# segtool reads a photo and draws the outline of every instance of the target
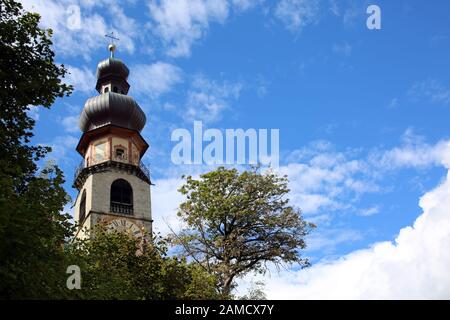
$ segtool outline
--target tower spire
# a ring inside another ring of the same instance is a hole
[[[81,163],[76,172],[73,186],[80,192],[75,204],[75,219],[79,225],[76,238],[86,238],[91,236],[90,230],[97,224],[105,225],[108,230],[130,233],[139,239],[152,234],[152,221],[150,188],[151,183],[149,170],[142,164],[141,160],[149,146],[140,133],[146,124],[146,115],[133,98],[127,95],[130,86],[127,80],[129,73],[128,67],[119,59],[114,59],[115,41],[119,40],[112,32],[104,36],[110,39],[109,49],[112,56],[103,60],[98,64],[96,75],[97,79],[96,88],[99,94],[88,99],[84,106],[80,117],[79,126],[83,133],[76,149],[83,158]],[[141,240],[148,243],[151,238]]]
[[[111,33],[105,35],[105,37],[110,38],[110,43],[108,47],[109,50],[111,54],[111,58],[114,58],[114,54],[116,47],[114,43],[114,39],[115,40],[119,41],[120,39],[114,36],[114,32],[112,30]]]

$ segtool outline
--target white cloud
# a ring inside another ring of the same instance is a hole
[[[275,272],[265,278],[268,296],[271,299],[446,299],[450,298],[450,275],[447,270],[450,265],[450,253],[447,246],[450,241],[450,216],[447,211],[450,206],[450,170],[446,180],[435,189],[425,194],[420,200],[419,205],[424,211],[416,220],[412,226],[401,229],[394,242],[379,242],[366,249],[355,251],[338,259],[330,261],[323,261],[306,270]],[[440,161],[448,170],[450,167],[450,141],[438,143],[434,148],[439,148]],[[248,280],[244,280],[244,287]]]
[[[289,186],[291,191],[290,198],[293,204],[301,208],[306,215],[317,214],[325,210],[331,212],[340,209],[350,209],[351,205],[349,199],[364,193],[380,191],[370,173],[370,168],[364,159],[351,159],[353,153],[349,152],[337,152],[333,150],[331,145],[324,141],[318,141],[305,148],[292,152],[288,159],[289,163],[279,168],[279,173],[288,175],[289,181]]]
[[[63,108],[66,113],[66,115],[61,117],[58,117],[58,124],[62,125],[63,126],[65,131],[71,133],[79,133],[79,128],[78,124],[81,111],[81,110],[80,106],[66,103],[64,103]]]
[[[262,4],[266,0],[231,0],[231,5],[232,3],[233,7],[239,11],[244,11],[253,8],[258,5]]]
[[[358,212],[359,215],[364,216],[370,216],[378,214],[380,211],[380,210],[378,206],[374,206],[372,207],[363,209]]]
[[[113,31],[119,39],[120,43],[119,42],[120,49],[125,48],[129,53],[133,53],[135,49],[135,38],[139,36],[141,29],[137,22],[137,21],[126,15],[122,7],[115,1],[112,3],[107,5],[108,10],[112,19],[111,20],[115,29],[118,31]]]
[[[150,0],[148,7],[150,12],[151,20],[148,28],[161,39],[169,56],[177,57],[190,55],[192,46],[208,33],[211,24],[217,23],[224,24],[230,15],[231,7],[237,12],[244,12],[255,7],[264,2],[264,0]]]
[[[363,208],[358,207],[361,196],[368,193],[378,193],[386,191],[380,185],[385,173],[403,168],[424,168],[441,164],[443,159],[450,156],[443,153],[445,142],[440,142],[435,145],[429,145],[424,142],[410,130],[406,130],[401,146],[390,149],[381,149],[370,152],[366,159],[357,152],[353,150],[342,152],[334,151],[332,145],[325,141],[317,141],[302,149],[296,150],[286,157],[287,163],[279,168],[277,172],[288,175],[290,192],[289,197],[292,204],[300,208],[307,219],[312,222],[328,222],[333,220],[335,212],[344,210],[363,216],[368,216],[376,214],[380,211],[380,205],[376,204]],[[170,188],[166,187],[153,201],[169,198],[178,199],[176,187]],[[167,176],[169,180],[161,179],[160,183],[165,186],[175,183],[171,177],[177,177],[181,176],[180,170],[176,170]],[[164,210],[168,217],[175,217],[175,210]],[[202,172],[212,168],[200,167]],[[157,206],[166,206],[166,200]],[[179,203],[169,205],[176,209]],[[324,243],[326,235],[321,234]],[[192,172],[193,176],[200,172]],[[161,194],[167,192],[167,197]],[[182,169],[186,172],[189,167]],[[446,161],[450,163],[450,158]]]
[[[109,0],[48,0],[44,1],[36,0],[22,0],[25,10],[37,12],[42,16],[41,25],[54,31],[53,40],[57,53],[66,56],[80,56],[89,62],[93,51],[104,48],[106,53],[107,40],[104,36],[112,31],[120,40],[118,49],[133,53],[139,46],[142,52],[154,52],[154,48],[148,45],[154,42],[147,33],[153,33],[162,43],[165,51],[170,57],[190,56],[192,45],[208,34],[211,24],[225,24],[232,12],[239,14],[261,5],[266,0],[149,0],[147,5],[151,21],[145,23],[135,20],[125,10],[135,10],[136,2],[132,0],[113,1]],[[286,25],[289,30],[298,31],[306,25],[317,21],[318,13],[318,0],[282,0],[277,3],[273,14]]]
[[[205,122],[213,122],[220,119],[223,111],[229,108],[231,101],[238,99],[243,86],[241,83],[219,82],[210,80],[202,76],[196,76],[187,95],[186,109],[183,115],[184,118],[190,121],[197,120],[201,120]]]
[[[388,187],[381,187],[381,182],[387,172],[404,168],[414,168],[423,169],[442,164],[442,160],[449,156],[443,153],[445,142],[439,142],[435,145],[427,144],[422,137],[415,134],[412,129],[407,129],[403,135],[401,145],[388,149],[374,149],[369,151],[367,156],[362,155],[358,150],[335,151],[330,143],[326,141],[317,141],[304,148],[292,152],[285,158],[287,163],[279,167],[279,173],[288,175],[291,192],[290,197],[293,204],[301,208],[304,214],[308,216],[321,214],[326,211],[330,214],[335,211],[344,209],[365,216],[377,213],[374,209],[376,205],[366,211],[356,208],[360,196],[364,194],[385,192]]]
[[[335,248],[344,243],[357,241],[362,239],[363,237],[362,233],[356,230],[347,229],[343,228],[337,228],[321,229],[320,225],[307,240],[308,248],[308,252],[320,250],[322,254],[328,255],[334,252]]]
[[[450,216],[447,211],[450,206],[450,171],[446,179],[440,186],[421,197],[419,206],[424,210],[412,226],[401,229],[394,242],[389,241],[376,243],[366,249],[358,250],[339,258],[323,260],[304,270],[289,269],[278,272],[274,269],[264,276],[260,276],[266,283],[266,291],[270,299],[419,299],[450,298],[450,276],[447,269],[450,264],[450,253],[447,246],[450,241]],[[167,221],[175,229],[179,228],[179,222],[175,214],[178,204],[183,200],[176,190],[183,182],[179,179],[161,179],[155,181],[156,185],[152,190],[154,219],[159,222],[154,224],[164,233],[170,232],[163,221]],[[330,228],[313,234],[308,242],[311,250],[320,250],[332,253],[336,242],[341,243],[359,241],[363,235],[356,230],[341,228]],[[433,146],[425,145],[422,140],[422,149],[414,149],[417,154],[423,153],[425,146],[435,154],[427,160],[428,165],[440,164],[450,169],[450,142],[440,142]],[[320,167],[341,166],[334,178],[344,176],[350,168],[354,168],[346,158],[333,160],[330,156],[308,162]],[[411,153],[408,144],[422,139],[407,131],[403,139],[402,147],[386,150],[379,150],[380,154],[390,155],[394,149],[396,157],[404,152]],[[320,184],[330,184],[319,170],[302,182],[306,183],[306,189],[314,190],[312,183],[316,176]],[[307,157],[314,158],[314,150],[305,150],[295,153],[298,158]],[[395,168],[414,165],[422,167],[426,162],[411,163],[402,161],[398,162]],[[316,143],[316,147],[324,152],[330,152],[331,146],[324,142]],[[245,290],[250,277],[246,277],[240,284],[240,291]],[[374,206],[360,212],[375,214],[379,207]],[[298,191],[292,190],[293,196]]]
[[[315,0],[280,0],[277,4],[274,14],[286,27],[289,30],[293,32],[298,32],[305,26],[311,23],[317,22],[319,15],[319,1]]]
[[[402,138],[403,142],[402,146],[393,148],[386,151],[378,151],[374,152],[370,155],[368,160],[374,167],[378,167],[378,169],[391,170],[401,167],[418,168],[424,168],[433,165],[440,165],[448,156],[445,152],[445,148],[446,142],[442,141],[434,145],[430,145],[424,142],[422,137],[415,135],[412,129],[407,129]]]
[[[96,81],[96,77],[90,68],[84,66],[80,68],[68,65],[66,67],[68,70],[68,74],[66,75],[65,82],[74,86],[74,92],[80,91],[86,93],[93,93],[95,89]]]
[[[159,61],[149,65],[142,64],[133,66],[130,75],[130,81],[132,84],[132,90],[141,94],[147,94],[154,98],[155,98],[162,94],[170,91],[174,85],[182,81],[182,70],[178,67],[168,63]]]
[[[337,299],[450,298],[450,277],[447,271],[450,264],[450,254],[447,247],[450,240],[450,216],[447,211],[450,206],[450,171],[446,180],[439,187],[423,196],[419,202],[424,212],[411,227],[402,228],[394,242],[377,242],[369,248],[355,251],[340,258],[325,258],[306,270],[289,269],[279,272],[274,269],[264,277],[269,298],[278,299],[339,298]],[[319,250],[332,255],[337,244],[360,241],[364,235],[360,231],[349,229],[344,225],[336,226],[329,214],[331,210],[344,208],[363,216],[377,214],[381,209],[379,204],[357,210],[352,198],[355,194],[380,190],[372,180],[384,177],[386,172],[403,168],[423,168],[440,164],[450,169],[450,142],[442,141],[432,145],[426,144],[423,138],[414,134],[412,130],[407,130],[402,138],[402,143],[398,148],[374,150],[367,158],[354,159],[360,154],[354,150],[335,152],[331,144],[325,141],[319,141],[293,153],[287,158],[290,162],[279,170],[289,175],[292,201],[307,213],[307,221],[320,221],[319,228],[308,240],[309,250]],[[168,178],[156,180],[152,191],[154,220],[158,230],[165,234],[169,232],[166,221],[175,229],[181,227],[175,211],[183,198],[176,190],[182,183],[181,179]],[[250,277],[246,277],[240,284],[240,291],[244,290]]]
[[[152,0],[149,4],[150,13],[154,27],[154,32],[163,39],[168,49],[168,54],[172,56],[188,56],[192,45],[195,41],[201,38],[207,31],[211,22],[224,23],[228,16],[229,10],[229,3],[225,0],[162,0],[160,1]]]
[[[154,184],[151,189],[152,195],[152,217],[154,221],[153,225],[155,232],[159,232],[163,235],[170,234],[171,230],[178,231],[182,225],[176,214],[179,204],[184,200],[184,196],[177,191],[179,187],[183,184],[183,180],[179,178],[169,178],[167,179],[159,179],[152,181]]]
[[[67,116],[61,119],[61,123],[63,126],[65,130],[65,131],[73,133],[78,133],[80,129],[79,129],[78,125],[79,119],[79,115],[74,115],[76,116]]]
[[[41,25],[46,28],[51,28],[53,32],[52,40],[58,53],[67,56],[81,56],[86,60],[90,60],[92,51],[104,47],[106,54],[107,41],[103,35],[112,31],[120,38],[121,47],[130,53],[134,52],[135,44],[134,46],[135,39],[138,35],[138,30],[136,22],[125,14],[122,7],[125,1],[118,2],[106,1],[48,0],[45,1],[35,0],[22,1],[25,10],[34,12],[38,12],[41,16]],[[109,24],[106,20],[110,20]]]
[[[420,82],[415,83],[411,88],[408,93],[412,97],[418,99],[425,99],[433,103],[445,105],[450,105],[450,89],[437,80],[433,79],[427,79],[427,80]]]
[[[55,161],[60,165],[69,164],[67,165],[74,166],[74,159],[70,153],[73,149],[74,150],[78,142],[77,138],[71,135],[65,135],[63,136],[57,136],[49,143],[43,143],[43,145],[52,147],[52,151],[48,154],[45,159]],[[78,159],[75,161],[79,161]]]

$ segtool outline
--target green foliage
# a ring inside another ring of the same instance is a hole
[[[108,232],[98,226],[93,232],[94,238],[77,241],[66,247],[67,252],[72,258],[72,263],[81,267],[82,279],[81,290],[71,290],[72,298],[93,299],[210,299],[217,297],[215,279],[197,266],[167,255],[166,248],[164,241],[143,244],[141,240],[132,237],[124,233]]]
[[[72,88],[61,82],[67,71],[63,66],[57,66],[54,61],[54,53],[51,48],[51,30],[46,30],[39,28],[39,14],[23,12],[21,4],[11,0],[0,0],[0,143],[2,154],[0,165],[2,179],[9,177],[17,177],[10,182],[15,187],[19,187],[24,183],[23,179],[34,177],[36,168],[32,160],[38,160],[49,150],[44,147],[27,145],[32,135],[32,131],[35,121],[26,114],[32,106],[42,106],[48,108],[52,105],[56,98],[70,94]]]
[[[66,262],[62,247],[66,238],[72,235],[72,227],[69,221],[71,216],[59,213],[67,201],[66,194],[61,186],[63,182],[62,173],[58,168],[49,166],[42,171],[42,175],[29,180],[21,192],[14,198],[14,202],[9,204],[9,208],[2,208],[1,214],[0,253],[0,298],[24,299],[29,298],[49,298],[60,295],[63,291],[65,286],[65,274]]]
[[[182,299],[216,298],[215,278],[194,265],[167,256],[165,245],[161,242],[147,247],[144,252],[137,252],[139,242],[122,234],[108,234],[101,231],[92,240],[69,242],[75,231],[68,214],[61,214],[69,199],[63,188],[64,179],[61,170],[51,164],[38,173],[36,162],[44,157],[50,148],[30,145],[30,141],[35,121],[27,115],[31,106],[51,107],[56,98],[71,93],[71,87],[60,82],[66,73],[65,67],[54,64],[54,53],[51,48],[51,31],[39,28],[39,15],[25,12],[20,4],[11,0],[0,0],[0,210],[0,299]],[[82,290],[69,290],[66,286],[67,275],[66,270],[69,265],[79,265],[82,273]]]
[[[198,181],[189,176],[179,191],[188,198],[180,207],[178,214],[187,225],[186,229],[172,239],[175,244],[181,245],[185,254],[189,255],[209,272],[218,276],[221,291],[224,297],[230,297],[234,279],[251,271],[262,272],[266,271],[266,263],[271,262],[276,264],[297,263],[302,267],[309,266],[308,260],[300,257],[300,250],[306,247],[304,238],[314,226],[304,221],[300,211],[289,205],[287,178],[278,176],[272,172],[260,173],[258,168],[240,173],[235,169],[226,169],[222,167],[215,171],[203,174]]]
[[[55,66],[50,37],[51,31],[38,28],[39,15],[24,12],[16,1],[0,0],[0,187],[0,298],[46,298],[61,294],[64,285],[65,258],[61,247],[66,237],[71,234],[71,228],[68,222],[69,216],[60,214],[68,200],[67,194],[62,187],[64,182],[62,173],[57,167],[48,166],[38,175],[36,161],[43,157],[49,148],[29,145],[34,121],[26,114],[31,106],[50,106],[56,98],[70,93],[71,88],[61,83],[60,79],[66,72],[63,66]]]

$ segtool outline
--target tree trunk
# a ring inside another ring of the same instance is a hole
[[[235,276],[231,275],[227,277],[226,276],[222,290],[222,293],[225,299],[229,298],[231,294],[232,284],[234,277]]]

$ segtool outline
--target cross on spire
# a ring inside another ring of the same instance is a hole
[[[105,35],[105,37],[107,37],[111,39],[111,44],[114,44],[114,40],[120,40],[120,39],[114,36],[114,32],[112,30],[111,33]]]
[[[111,52],[111,58],[114,58],[114,52],[116,48],[115,43],[114,45],[114,40],[115,40],[119,41],[120,39],[116,37],[115,36],[113,31],[111,31],[111,33],[105,35],[105,37],[110,38],[110,43],[108,47],[110,52]]]

